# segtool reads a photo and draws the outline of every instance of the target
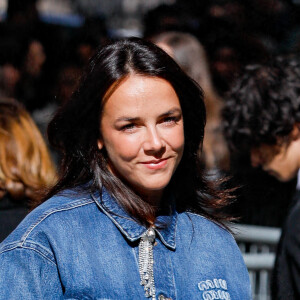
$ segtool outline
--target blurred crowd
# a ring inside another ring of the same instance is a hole
[[[227,101],[228,93],[234,81],[242,75],[245,65],[266,63],[274,57],[298,52],[300,48],[300,7],[291,1],[271,0],[233,0],[189,1],[178,0],[173,5],[160,5],[149,11],[143,16],[142,37],[151,40],[173,57],[186,73],[201,85],[204,92],[207,111],[207,123],[203,148],[203,167],[207,169],[208,177],[221,178],[225,175],[230,178],[223,184],[230,188],[237,187],[235,204],[230,208],[235,216],[240,217],[240,222],[249,224],[273,226],[281,226],[286,215],[296,184],[296,178],[283,183],[258,168],[252,168],[250,160],[250,150],[234,151],[230,148],[223,132],[222,110]],[[16,113],[25,108],[40,130],[45,140],[47,124],[59,106],[69,100],[79,81],[81,73],[98,46],[104,45],[107,40],[121,38],[112,34],[107,25],[107,20],[102,16],[90,18],[86,16],[84,26],[74,27],[43,23],[40,19],[35,0],[20,1],[12,0],[8,2],[7,16],[0,26],[0,103],[18,101],[22,107],[13,109]],[[46,180],[42,175],[33,184],[25,182],[20,176],[16,175],[23,166],[12,158],[13,172],[8,174],[3,171],[3,161],[10,159],[9,155],[0,162],[0,188],[6,196],[10,193],[6,186],[12,183],[21,183],[25,191],[29,185],[31,193],[10,194],[14,207],[25,206],[37,196],[33,190],[54,181],[54,164],[59,165],[59,158],[54,149],[50,149],[53,163],[48,155],[39,158],[41,166],[45,160],[53,179]],[[0,117],[1,135],[7,121]],[[33,151],[31,146],[26,151],[28,156]],[[0,114],[7,114],[0,108]],[[26,157],[21,161],[26,165]],[[2,137],[0,143],[5,142]],[[21,117],[15,116],[19,121]]]

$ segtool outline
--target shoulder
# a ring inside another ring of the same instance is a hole
[[[189,245],[193,246],[197,254],[194,259],[200,261],[202,257],[206,257],[207,260],[216,261],[216,265],[224,269],[229,268],[232,270],[236,270],[237,274],[244,274],[247,281],[248,279],[248,273],[240,250],[232,234],[226,229],[220,225],[200,215],[192,213],[181,213],[178,219],[177,229],[178,240],[180,244]],[[236,261],[233,267],[231,264],[232,261]]]
[[[66,220],[74,215],[79,214],[82,209],[92,209],[96,205],[94,200],[88,192],[81,192],[74,190],[67,190],[49,199],[43,203],[26,216],[24,220],[19,225],[0,245],[0,253],[20,247],[34,247],[45,248],[44,245],[47,244],[47,238],[52,234],[57,234],[60,228],[66,225]]]
[[[234,244],[236,244],[235,240],[233,236],[224,226],[199,214],[188,212],[184,212],[186,213],[179,214],[178,222],[186,228],[190,228],[188,230],[193,232],[200,236],[203,240],[207,238],[212,239],[222,240],[227,243],[229,242]]]
[[[290,209],[287,220],[295,221],[299,219],[300,209],[300,191],[297,191],[295,195],[294,196],[293,200],[293,204],[291,208]]]
[[[294,241],[299,241],[300,237],[300,196],[298,192],[297,194],[297,198],[296,198],[294,203],[295,203],[291,208],[288,214],[284,228],[284,234],[286,239]]]
[[[185,218],[187,218],[193,221],[193,224],[197,224],[195,225],[200,226],[204,229],[204,228],[208,229],[208,228],[214,231],[219,232],[226,235],[232,236],[230,232],[226,229],[226,227],[202,215],[195,213],[190,212],[186,212],[181,215]]]

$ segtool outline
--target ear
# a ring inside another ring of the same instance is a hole
[[[102,139],[98,139],[97,143],[99,151],[100,150],[102,150],[104,146],[103,140]]]
[[[300,139],[300,123],[295,123],[293,127],[293,129],[291,133],[291,136],[292,140],[296,140]]]

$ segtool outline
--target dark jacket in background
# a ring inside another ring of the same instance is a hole
[[[7,195],[4,196],[4,197],[0,199],[0,242],[2,241],[13,231],[26,215],[28,212],[28,210],[24,202],[18,202],[13,200]]]
[[[278,299],[287,300],[285,299],[294,300],[300,299],[300,191],[297,190],[294,201],[284,226],[278,247],[273,277],[272,288],[272,299],[277,300]]]

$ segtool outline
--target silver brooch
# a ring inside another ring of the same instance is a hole
[[[154,264],[153,255],[153,246],[155,239],[155,231],[153,228],[149,228],[141,238],[139,245],[139,271],[141,279],[140,284],[144,286],[145,294],[147,298],[151,297],[154,300],[156,299],[155,294],[155,287],[153,271],[153,262]]]

